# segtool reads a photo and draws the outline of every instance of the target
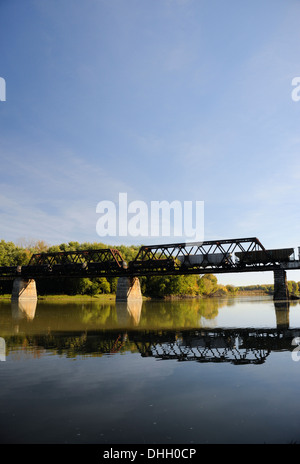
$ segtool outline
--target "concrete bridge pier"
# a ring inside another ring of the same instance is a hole
[[[32,301],[37,301],[37,298],[36,283],[34,279],[25,279],[21,277],[17,277],[13,282],[12,296],[11,299],[13,301],[22,301],[22,302],[31,300]]]
[[[283,269],[277,269],[279,270],[274,270],[274,299],[275,301],[282,300],[288,300],[289,298],[289,293],[287,284],[286,271]]]
[[[137,277],[119,277],[117,284],[116,301],[130,302],[131,301],[142,301],[142,296],[139,278]]]

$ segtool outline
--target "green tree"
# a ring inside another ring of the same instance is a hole
[[[287,284],[289,293],[293,294],[297,293],[298,287],[297,283],[294,281],[288,281]]]
[[[227,287],[226,288],[228,293],[233,295],[237,293],[239,289],[239,287],[235,287],[235,286],[229,284],[225,286]]]
[[[216,292],[218,288],[217,280],[216,276],[215,276],[211,274],[204,274],[199,280],[199,289],[201,294],[207,296],[209,296]]]

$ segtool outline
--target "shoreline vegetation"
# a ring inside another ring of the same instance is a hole
[[[249,296],[270,296],[272,295],[262,290],[250,291],[244,290],[246,291],[238,291],[234,293],[218,292],[217,290],[214,294],[203,296],[205,295],[166,295],[162,297],[151,297],[143,296],[143,301],[161,300],[168,301],[176,301],[192,299],[192,300],[201,299],[227,298]],[[98,294],[94,295],[80,294],[60,294],[38,295],[38,301],[48,302],[89,302],[110,303],[114,303],[116,295],[111,293],[112,294]],[[11,300],[11,294],[0,294],[0,301]]]
[[[265,295],[273,295],[273,284],[243,286],[223,285],[219,284],[215,275],[211,274],[197,275],[169,276],[141,276],[140,280],[143,299],[163,299],[167,300],[178,299],[244,296]],[[117,278],[52,278],[50,279],[36,279],[37,290],[39,300],[64,300],[68,299],[77,300],[89,300],[114,302],[117,284]],[[0,266],[11,266],[28,264],[32,254],[44,252],[75,251],[109,248],[112,246],[102,243],[84,243],[72,242],[51,246],[47,245],[44,241],[28,242],[22,240],[17,244],[0,240]],[[118,249],[127,262],[133,260],[139,250],[139,246],[128,246],[122,245],[113,247]],[[11,297],[12,281],[0,281],[0,299],[7,299]],[[291,294],[300,295],[300,282],[288,281],[288,289]]]

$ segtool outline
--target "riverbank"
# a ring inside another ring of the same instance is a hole
[[[217,291],[209,295],[167,295],[161,298],[155,297],[148,297],[144,296],[142,297],[144,301],[151,300],[161,300],[170,301],[196,299],[206,299],[227,297],[256,296],[268,296],[269,294],[265,292],[261,291],[242,291],[233,293],[221,291],[217,290]],[[92,302],[90,301],[107,303],[111,302],[115,302],[116,296],[115,294],[108,294],[86,295],[76,294],[78,295],[57,294],[52,295],[38,295],[38,301],[53,302]],[[0,301],[7,300],[11,300],[11,294],[5,294],[0,296]]]
[[[56,295],[38,295],[38,301],[55,302],[87,302],[93,301],[106,303],[107,302],[114,302],[116,298],[116,294],[100,294],[92,296],[90,295],[84,295],[78,294],[76,295],[58,294]],[[11,294],[0,295],[0,300],[11,300]],[[142,296],[143,300],[148,300],[152,298]]]
[[[111,294],[104,294],[92,296],[88,295],[70,295],[59,294],[55,295],[42,295],[38,296],[38,301],[49,301],[49,302],[53,301],[57,302],[58,301],[95,301],[106,302],[115,301],[115,295]],[[10,294],[6,294],[4,295],[0,295],[0,300],[8,300],[12,299]]]
[[[248,290],[241,290],[243,291],[238,291],[233,294],[236,296],[268,296],[272,295],[272,294],[262,290],[252,290],[246,291]]]

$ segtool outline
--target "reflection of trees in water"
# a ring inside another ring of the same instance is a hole
[[[226,304],[226,300],[209,299],[190,299],[182,301],[173,301],[143,302],[140,308],[134,308],[135,302],[128,302],[126,311],[126,304],[98,304],[82,305],[81,314],[82,322],[89,326],[98,327],[103,326],[110,327],[117,327],[119,322],[120,324],[132,322],[131,326],[137,324],[141,327],[160,327],[165,328],[198,327],[201,318],[211,320],[217,317],[218,313],[218,309]],[[126,318],[126,312],[128,317]]]
[[[144,328],[171,328],[198,327],[205,325],[205,321],[212,321],[217,317],[219,308],[227,304],[227,299],[219,300],[215,298],[199,299],[190,299],[175,301],[144,301],[138,308],[135,302],[125,304],[115,303],[86,302],[82,303],[58,303],[39,302],[37,307],[34,301],[34,308],[22,306],[18,304],[11,306],[11,312],[9,316],[4,312],[0,312],[0,327],[10,324],[19,330],[39,331],[47,327],[57,330],[77,330],[81,328],[104,328],[131,327],[138,326]],[[8,317],[12,319],[7,322]]]
[[[220,300],[212,298],[203,299],[197,298],[195,299],[187,299],[179,301],[147,302],[144,303],[141,317],[140,325],[143,327],[161,327],[165,328],[180,327],[201,327],[200,319],[212,320],[217,317],[219,308],[226,305],[226,300]]]
[[[82,322],[86,324],[92,324],[98,326],[98,325],[102,326],[111,323],[117,322],[116,308],[114,304],[94,304],[87,306],[83,305],[81,313]]]
[[[6,345],[7,353],[14,352],[32,353],[34,358],[36,353],[46,352],[52,355],[64,356],[70,358],[78,356],[93,356],[100,357],[104,355],[126,352],[138,352],[134,342],[129,339],[126,333],[120,333],[116,332],[108,334],[104,332],[91,334],[90,333],[68,334],[69,335],[55,333],[25,336],[27,335],[17,335],[6,338]]]
[[[199,301],[199,310],[202,317],[208,320],[211,320],[217,317],[218,315],[219,308],[223,307],[227,304],[227,300],[220,300],[212,298],[208,299]]]

